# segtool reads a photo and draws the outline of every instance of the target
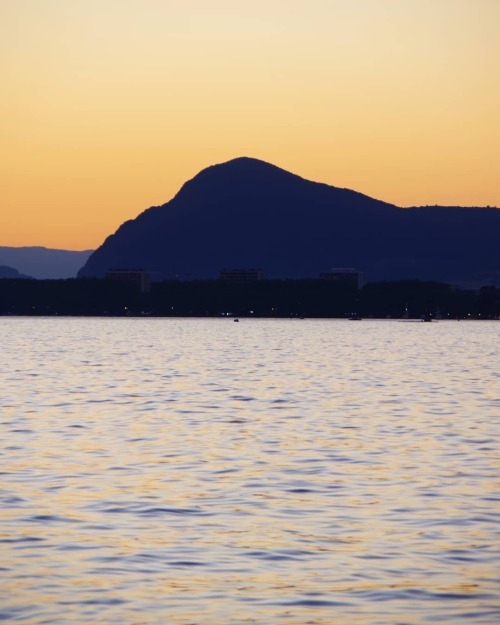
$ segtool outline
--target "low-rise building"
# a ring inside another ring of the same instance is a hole
[[[363,272],[355,268],[332,268],[319,274],[320,279],[329,280],[339,284],[343,284],[355,286],[360,290],[366,282],[366,274]]]
[[[241,282],[249,282],[254,281],[261,280],[265,279],[264,269],[260,268],[238,269],[226,269],[221,270],[219,275],[219,279],[224,280],[234,281]]]
[[[146,293],[150,292],[150,273],[142,269],[109,269],[105,274],[105,278],[107,279],[136,284],[142,293]]]

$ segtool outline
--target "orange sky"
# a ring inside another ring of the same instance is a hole
[[[2,84],[0,127],[0,246],[42,245],[70,249],[95,248],[122,223],[151,205],[167,202],[184,182],[204,167],[239,156],[258,157],[310,179],[353,189],[399,205],[444,204],[500,206],[500,36],[500,0],[101,0],[0,0],[0,65]]]

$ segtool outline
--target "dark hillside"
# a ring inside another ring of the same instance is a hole
[[[455,208],[433,207],[403,209],[352,191],[309,181],[269,164],[254,159],[240,158],[224,164],[209,167],[187,182],[169,203],[143,211],[136,219],[126,222],[93,254],[80,272],[79,277],[101,276],[111,267],[127,268],[138,267],[151,271],[155,279],[178,277],[193,279],[215,278],[224,267],[244,268],[261,266],[269,278],[312,278],[331,267],[357,267],[366,271],[370,280],[412,278],[454,282],[477,280],[490,281],[500,274],[500,210],[485,208]]]

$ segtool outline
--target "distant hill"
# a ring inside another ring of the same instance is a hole
[[[107,268],[143,268],[152,272],[154,277],[216,278],[222,268],[263,268],[269,278],[310,278],[332,267],[357,267],[366,271],[369,280],[394,280],[408,278],[454,282],[489,283],[500,277],[500,210],[495,208],[431,207],[401,208],[356,192],[309,181],[263,161],[247,158],[239,158],[205,169],[185,184],[172,200],[163,205],[149,208],[133,220],[127,221],[90,256],[78,276],[103,276]]]
[[[19,273],[19,271],[13,268],[6,266],[0,266],[0,279],[32,279],[32,277]]]
[[[86,262],[93,250],[79,251],[73,251],[47,248],[43,247],[10,247],[0,246],[0,265],[5,265],[9,267],[15,267],[18,271],[38,279],[47,279],[72,278],[76,277],[79,270]]]

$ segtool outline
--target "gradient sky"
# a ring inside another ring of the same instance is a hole
[[[70,249],[95,248],[123,222],[150,206],[168,201],[188,179],[206,166],[240,156],[257,157],[313,180],[353,189],[402,206],[429,204],[500,206],[500,0],[0,0],[0,62],[2,93],[0,100],[0,246],[42,245]]]

